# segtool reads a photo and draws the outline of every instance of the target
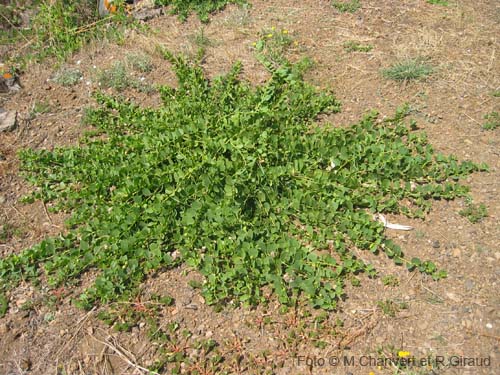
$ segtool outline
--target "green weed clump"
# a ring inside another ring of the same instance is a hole
[[[500,127],[500,115],[498,112],[494,111],[490,113],[485,115],[484,118],[487,121],[481,126],[485,130],[494,130]]]
[[[429,64],[419,58],[414,59],[410,59],[397,63],[390,67],[382,71],[382,75],[386,78],[398,81],[403,81],[423,79],[429,76],[433,71],[433,67]]]
[[[245,4],[246,0],[155,0],[155,6],[172,6],[171,13],[173,14],[177,14],[181,20],[185,21],[189,15],[193,12],[197,13],[201,21],[205,23],[209,21],[209,15],[214,12],[222,10],[228,4],[232,3]]]
[[[136,78],[131,75],[129,70],[127,64],[121,61],[115,61],[109,69],[98,70],[97,79],[102,88],[111,88],[120,92],[132,87],[140,91],[148,92],[152,91],[152,87]],[[139,70],[138,65],[134,69]]]
[[[348,52],[369,52],[373,49],[373,45],[365,45],[359,42],[355,41],[348,41],[344,43],[344,49]]]
[[[18,1],[17,0],[0,3],[0,31],[7,30],[20,26],[22,24],[21,13],[25,5],[23,1]]]
[[[82,72],[78,69],[72,68],[65,68],[58,71],[53,78],[54,82],[55,82],[63,86],[68,87],[73,86],[80,82],[83,76]]]
[[[133,53],[126,56],[127,60],[127,64],[133,69],[139,72],[146,73],[151,72],[154,67],[152,60],[150,56],[143,53]]]
[[[261,31],[259,40],[253,44],[257,57],[264,65],[268,64],[272,64],[275,66],[279,66],[287,63],[288,59],[286,58],[286,54],[293,45],[297,46],[298,44],[293,38],[287,29],[276,29],[276,27],[272,27],[271,29],[266,29]]]
[[[332,1],[332,6],[342,13],[347,13],[345,12],[351,13],[355,13],[361,6],[361,4],[359,0],[352,0],[346,1],[342,0],[344,1]]]
[[[27,46],[22,49],[12,48],[14,54],[6,57],[18,65],[21,60],[31,60],[40,61],[48,57],[55,57],[62,60],[73,53],[92,40],[101,40],[105,38],[121,38],[121,26],[128,22],[122,11],[112,16],[100,19],[98,15],[95,0],[89,0],[80,1],[74,0],[43,0],[32,5],[36,13],[31,20],[30,28],[26,30],[19,30],[14,28],[7,33],[2,35],[1,41],[15,46],[21,42]]]
[[[99,129],[84,139],[81,146],[58,148],[52,151],[27,149],[21,152],[22,169],[29,182],[38,187],[31,198],[54,203],[53,209],[71,213],[66,232],[19,253],[0,259],[0,284],[4,289],[24,279],[44,277],[50,286],[73,281],[90,269],[97,273],[94,284],[80,296],[79,303],[86,308],[97,302],[127,298],[146,276],[183,262],[199,271],[206,277],[200,288],[208,304],[227,302],[254,304],[267,300],[262,288],[268,285],[282,304],[289,305],[306,298],[315,307],[332,309],[343,294],[343,283],[361,271],[375,276],[375,269],[351,252],[352,248],[385,254],[397,263],[429,273],[436,279],[445,276],[432,262],[404,259],[400,248],[384,236],[384,226],[373,219],[373,213],[392,213],[421,218],[430,207],[430,199],[451,199],[467,194],[467,188],[458,182],[461,178],[484,167],[468,162],[459,163],[454,157],[436,154],[422,133],[413,131],[403,120],[408,109],[402,109],[392,118],[380,122],[374,112],[350,127],[315,126],[314,120],[321,113],[339,111],[339,104],[330,92],[319,91],[304,81],[300,69],[290,64],[269,68],[272,76],[265,84],[255,87],[238,79],[242,67],[238,64],[226,75],[209,81],[199,66],[167,53],[178,78],[177,88],[165,86],[160,89],[163,102],[160,108],[143,108],[126,100],[100,94],[96,96],[99,107],[87,112],[86,121]]]
[[[446,0],[426,0],[427,3],[434,5],[448,6],[449,4],[450,3]]]
[[[459,212],[460,215],[467,218],[471,223],[477,223],[481,221],[488,216],[487,207],[483,204],[477,204],[473,203],[471,199],[467,199],[466,202],[466,208],[465,208]]]
[[[4,294],[0,293],[0,318],[3,318],[6,314],[8,310],[8,300],[6,296]]]

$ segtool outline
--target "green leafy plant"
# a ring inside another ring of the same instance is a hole
[[[478,223],[483,219],[488,216],[487,208],[483,203],[479,204],[474,204],[471,199],[466,199],[466,208],[458,212],[460,215],[465,217],[472,223]]]
[[[429,64],[425,62],[422,58],[416,58],[414,59],[410,59],[399,62],[388,68],[382,71],[382,75],[386,78],[398,81],[405,81],[412,80],[423,79],[429,76],[433,71],[433,67]]]
[[[223,9],[227,4],[234,3],[244,4],[247,1],[241,0],[155,0],[154,3],[158,6],[172,6],[171,13],[173,14],[177,14],[181,20],[185,21],[192,12],[196,12],[202,22],[209,22],[209,14]]]
[[[332,1],[332,6],[342,13],[347,13],[345,12],[351,13],[355,13],[361,6],[361,4],[359,0],[350,0],[346,1],[342,0],[343,1]]]
[[[500,97],[500,90],[498,89],[493,91],[492,90],[491,95],[494,97]]]
[[[373,49],[373,45],[366,45],[359,43],[361,42],[353,41],[348,41],[344,43],[344,49],[348,52],[369,52]]]
[[[160,88],[163,104],[158,108],[142,108],[126,100],[97,94],[98,108],[87,112],[86,120],[107,136],[95,138],[88,136],[83,145],[53,150],[25,150],[20,153],[24,173],[29,182],[38,187],[31,198],[53,203],[51,209],[71,212],[67,231],[20,253],[0,259],[0,284],[4,289],[20,280],[37,278],[43,273],[49,285],[55,286],[75,278],[90,269],[97,271],[95,282],[79,297],[79,305],[88,307],[97,302],[126,298],[151,273],[183,262],[203,273],[202,292],[207,303],[214,304],[230,300],[250,305],[266,301],[262,288],[269,286],[283,305],[291,305],[299,299],[309,300],[312,306],[332,310],[343,293],[344,282],[360,271],[375,276],[374,267],[351,253],[350,248],[384,253],[398,264],[408,263],[398,245],[385,237],[383,225],[372,218],[374,213],[393,213],[422,218],[430,208],[430,198],[449,199],[466,195],[468,190],[458,181],[472,172],[487,168],[468,162],[459,163],[454,157],[436,154],[423,133],[412,131],[415,125],[404,121],[408,108],[401,108],[394,117],[378,122],[375,111],[348,128],[316,127],[313,120],[321,113],[339,111],[340,106],[330,92],[317,90],[303,80],[300,67],[288,63],[278,67],[267,65],[272,77],[265,84],[255,87],[238,79],[241,68],[237,63],[228,74],[209,82],[200,66],[191,64],[182,57],[164,53],[172,64],[179,81],[177,88],[167,86]],[[439,279],[443,274],[423,261],[421,270]]]
[[[410,271],[416,269],[423,273],[431,275],[434,280],[438,280],[447,276],[447,272],[444,270],[438,270],[437,266],[433,262],[429,261],[422,261],[418,258],[412,258],[410,262],[407,263],[407,267]]]
[[[498,112],[494,111],[484,116],[484,119],[487,120],[481,127],[485,130],[494,130],[500,127],[500,115]]]

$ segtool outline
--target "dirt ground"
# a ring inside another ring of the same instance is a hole
[[[183,330],[189,330],[193,335],[177,348],[192,359],[193,366],[183,365],[182,373],[215,374],[226,372],[233,374],[500,374],[500,345],[499,281],[500,271],[499,130],[482,131],[483,115],[500,109],[500,98],[491,94],[500,88],[499,65],[500,3],[494,0],[451,0],[447,6],[432,5],[423,0],[395,1],[361,0],[362,6],[356,13],[340,13],[325,0],[252,0],[250,9],[234,5],[213,16],[206,27],[193,15],[184,24],[171,15],[148,20],[149,31],[129,31],[124,45],[101,42],[89,46],[68,60],[65,66],[81,69],[84,79],[69,89],[50,80],[58,68],[50,62],[29,67],[20,78],[24,89],[14,95],[0,96],[0,107],[18,111],[19,126],[14,132],[0,133],[0,224],[8,225],[13,234],[0,242],[0,256],[16,253],[63,229],[63,216],[49,213],[43,203],[21,204],[18,200],[31,189],[18,173],[17,150],[28,147],[50,149],[61,145],[76,144],[84,128],[80,121],[85,107],[93,104],[91,94],[99,87],[96,72],[136,51],[151,55],[155,69],[142,75],[146,83],[174,84],[174,77],[169,66],[155,49],[159,45],[189,54],[196,54],[195,36],[203,26],[208,42],[203,67],[210,77],[226,71],[238,60],[243,62],[243,77],[257,84],[269,76],[255,57],[252,46],[262,29],[286,28],[298,43],[291,51],[292,60],[307,55],[316,63],[306,78],[318,86],[333,88],[342,105],[342,111],[323,120],[339,126],[355,122],[372,107],[388,117],[403,103],[411,103],[412,115],[438,151],[489,165],[491,171],[472,175],[467,181],[475,201],[486,204],[489,217],[474,225],[458,213],[464,206],[464,200],[434,202],[431,214],[424,220],[389,218],[416,228],[410,232],[388,231],[388,235],[400,244],[408,259],[414,256],[431,260],[448,271],[449,276],[440,282],[397,266],[383,256],[359,254],[362,259],[372,262],[381,275],[375,279],[362,278],[360,287],[350,286],[337,311],[322,316],[315,310],[308,317],[307,308],[282,311],[277,301],[253,309],[227,306],[220,312],[205,304],[198,290],[190,286],[189,280],[201,280],[201,275],[185,267],[166,271],[144,282],[137,302],[129,304],[131,309],[142,305],[155,293],[172,295],[176,303],[158,311],[162,326],[175,321]],[[70,304],[81,288],[54,290],[26,283],[9,292],[10,309],[0,321],[0,375],[41,374],[141,374],[156,361],[162,348],[148,337],[144,321],[131,328],[131,332],[117,332],[96,317],[103,306],[86,312]],[[400,83],[383,78],[379,71],[406,57],[427,57],[437,70],[425,81]],[[390,356],[406,350],[411,358],[448,362],[448,366],[418,366],[399,370],[394,364],[373,362]],[[224,359],[220,366],[211,370],[194,342],[201,338],[215,340]],[[144,105],[155,105],[159,99],[156,94],[129,89],[124,94]],[[353,39],[374,47],[367,53],[345,51],[344,43]],[[381,282],[386,275],[394,275],[393,282]],[[172,364],[161,373],[172,374]]]

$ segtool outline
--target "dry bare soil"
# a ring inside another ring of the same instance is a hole
[[[263,29],[287,29],[296,42],[289,54],[292,60],[307,55],[316,63],[305,78],[317,86],[333,88],[342,105],[342,111],[323,120],[338,126],[355,122],[372,107],[390,117],[398,106],[410,102],[413,116],[438,151],[490,165],[490,172],[474,174],[467,179],[474,201],[486,204],[488,216],[474,225],[458,213],[465,205],[464,200],[434,202],[432,211],[425,220],[389,218],[416,228],[410,232],[387,231],[409,256],[429,259],[448,271],[448,278],[438,281],[396,265],[385,257],[359,253],[360,258],[373,262],[381,277],[371,279],[361,276],[361,286],[350,286],[337,311],[326,314],[303,307],[283,311],[273,297],[267,307],[248,308],[227,306],[219,312],[208,306],[190,280],[201,281],[201,275],[185,266],[161,273],[143,284],[138,297],[124,308],[149,315],[147,302],[154,293],[173,296],[175,304],[161,307],[154,313],[163,328],[175,323],[179,328],[168,343],[151,338],[144,318],[126,332],[119,332],[96,317],[111,306],[102,306],[86,312],[70,304],[82,287],[55,289],[24,283],[9,293],[10,309],[0,321],[0,374],[141,374],[165,353],[180,353],[189,359],[180,367],[182,373],[201,374],[353,374],[500,374],[499,267],[499,130],[482,131],[483,115],[500,109],[500,98],[491,94],[500,87],[499,66],[500,4],[493,0],[451,0],[448,7],[430,4],[423,0],[395,1],[361,1],[362,7],[354,13],[340,13],[327,1],[253,0],[251,8],[228,6],[205,26],[193,15],[184,24],[171,15],[148,20],[149,31],[129,31],[124,45],[104,43],[90,45],[67,61],[66,66],[81,69],[84,78],[73,87],[64,87],[51,80],[55,72],[52,62],[30,66],[21,77],[23,89],[15,95],[0,97],[1,107],[19,111],[19,127],[13,132],[0,134],[0,224],[8,224],[14,233],[0,241],[0,256],[16,253],[63,229],[63,216],[50,213],[42,203],[22,204],[18,200],[31,189],[18,174],[17,150],[29,147],[51,149],[61,145],[76,144],[84,128],[80,122],[85,107],[94,104],[90,94],[99,88],[96,72],[133,53],[150,54],[154,68],[141,76],[150,84],[174,84],[174,73],[154,47],[158,45],[194,56],[201,27],[208,42],[202,68],[212,77],[226,71],[238,60],[243,62],[243,78],[257,84],[266,80],[269,74],[256,59],[252,45]],[[424,81],[395,82],[382,77],[381,70],[400,60],[417,55],[428,59],[436,71]],[[406,350],[411,358],[431,358],[431,365],[398,368],[393,363],[368,363],[368,359],[395,358]],[[123,94],[144,105],[157,105],[159,95],[129,88]],[[208,364],[212,354],[195,343],[214,339],[224,360],[216,366]],[[343,45],[351,39],[374,47],[370,52],[348,52]],[[176,363],[167,363],[161,373],[171,374]],[[438,366],[441,356],[447,365]]]

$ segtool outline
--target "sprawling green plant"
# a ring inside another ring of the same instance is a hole
[[[183,261],[205,274],[203,292],[209,304],[230,300],[253,304],[265,300],[262,287],[270,286],[282,304],[288,304],[304,297],[317,307],[332,309],[342,294],[344,279],[357,272],[375,273],[373,267],[354,255],[352,248],[384,253],[398,263],[427,272],[437,279],[446,275],[431,262],[405,260],[399,247],[385,237],[383,225],[372,218],[374,213],[395,213],[420,217],[430,208],[429,199],[452,199],[466,194],[467,190],[457,180],[481,167],[433,152],[424,134],[413,130],[403,122],[406,110],[399,111],[394,118],[378,121],[375,113],[369,114],[358,123],[344,129],[315,125],[313,121],[319,113],[339,111],[339,104],[330,92],[321,92],[303,81],[300,69],[288,64],[271,69],[272,79],[257,88],[238,80],[240,65],[236,64],[229,74],[209,82],[199,66],[190,64],[182,58],[167,54],[178,76],[178,88],[161,87],[163,105],[159,108],[142,108],[128,101],[97,94],[99,107],[88,112],[87,121],[98,128],[99,137],[87,136],[83,146],[21,152],[22,167],[29,181],[39,188],[32,197],[56,202],[55,209],[71,212],[67,232],[55,238],[49,238],[17,255],[12,255],[0,260],[0,280],[4,288],[22,278],[37,278],[42,272],[52,287],[73,280],[86,271],[97,271],[96,282],[79,297],[83,305],[125,297],[148,275]]]

